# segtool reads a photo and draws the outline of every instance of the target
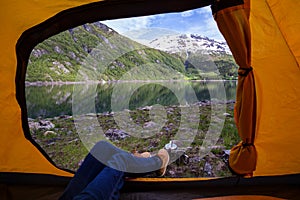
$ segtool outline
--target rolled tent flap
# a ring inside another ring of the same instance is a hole
[[[250,0],[217,0],[212,6],[214,17],[219,29],[225,38],[236,61],[239,66],[238,75],[238,82],[235,107],[235,120],[239,134],[242,140],[241,142],[231,149],[229,160],[229,166],[235,173],[243,175],[248,174],[252,174],[256,167],[257,154],[254,144],[256,125],[256,100],[254,76],[251,65],[251,38],[249,21],[250,5]]]

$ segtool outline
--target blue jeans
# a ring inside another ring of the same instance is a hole
[[[133,156],[131,153],[124,151],[105,141],[100,141],[95,145],[87,156],[82,164],[68,185],[60,199],[61,200],[112,200],[119,199],[119,192],[124,183],[124,177],[132,177],[141,176],[159,169],[163,162],[156,156],[148,158],[141,158]]]

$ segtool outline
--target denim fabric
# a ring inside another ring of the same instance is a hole
[[[115,200],[119,199],[119,192],[122,187],[124,183],[124,172],[118,171],[108,167],[105,167],[102,171],[102,172],[97,175],[92,182],[90,182],[86,188],[78,195],[77,195],[72,199],[75,200]]]
[[[160,168],[162,164],[161,160],[156,156],[149,158],[138,158],[127,152],[120,149],[105,141],[100,141],[95,145],[87,156],[82,164],[68,185],[60,199],[61,200],[83,200],[87,199],[92,200],[92,199],[99,200],[114,200],[119,198],[119,191],[122,187],[124,183],[124,177],[132,177],[141,176]]]
[[[158,170],[161,166],[161,160],[156,156],[149,158],[139,158],[134,156],[130,153],[126,151],[120,149],[108,142],[104,141],[100,141],[91,149],[90,154],[92,154],[97,160],[105,165],[120,171],[124,171],[130,175],[136,173],[143,173],[152,172]]]

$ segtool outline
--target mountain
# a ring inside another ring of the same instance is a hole
[[[182,79],[186,78],[185,73],[185,68],[184,64],[180,58],[162,51],[147,47],[119,34],[114,30],[99,22],[89,24],[85,24],[60,33],[47,39],[35,47],[31,53],[27,70],[26,79],[27,82],[46,81],[52,82],[61,81],[95,80],[100,81],[105,81],[125,79],[125,80],[178,79]]]
[[[192,52],[190,53],[200,52],[200,51],[205,54],[216,54],[214,53],[223,54],[231,54],[231,53],[228,46],[226,42],[216,41],[216,40],[194,34],[177,34],[175,35],[164,35],[151,40],[145,40],[144,39],[143,44],[153,48],[161,50],[172,54],[176,53],[185,52]]]
[[[126,34],[127,36],[136,41],[152,48],[160,50],[180,57],[185,66],[186,74],[189,78],[198,80],[201,79],[237,79],[237,71],[238,67],[226,42],[222,41],[218,41],[207,37],[194,34],[182,34],[168,30],[157,28],[151,28],[147,29],[141,29],[137,31],[131,31]]]
[[[47,39],[35,47],[31,53],[28,65],[26,77],[26,82],[62,82],[85,81],[144,80],[205,79],[215,79],[218,77],[224,79],[236,79],[237,66],[228,50],[226,43],[195,35],[177,35],[167,30],[154,31],[150,32],[140,31],[139,34],[130,34],[136,37],[136,42],[126,37],[121,35],[109,27],[99,22],[89,24],[85,24],[60,33]]]

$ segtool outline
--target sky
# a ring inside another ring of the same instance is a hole
[[[156,28],[169,29],[175,31],[179,33],[190,34],[197,34],[202,36],[206,36],[216,40],[225,41],[225,40],[219,31],[211,13],[211,10],[209,6],[201,8],[177,13],[162,14],[139,17],[102,21],[102,22],[119,33],[130,37],[130,35],[126,35],[127,32],[142,29]]]

